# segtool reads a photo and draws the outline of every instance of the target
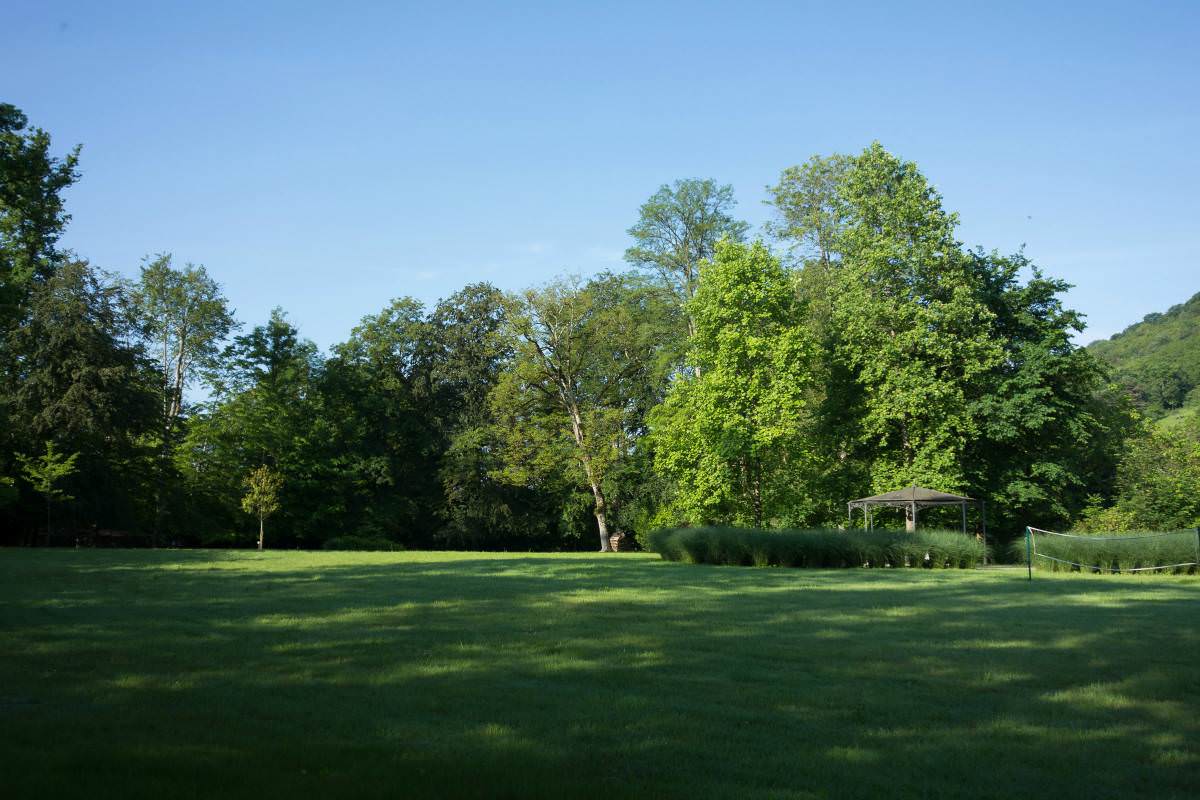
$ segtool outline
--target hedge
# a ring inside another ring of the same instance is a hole
[[[647,536],[650,549],[670,561],[724,565],[800,567],[815,568],[890,567],[969,568],[981,564],[985,553],[984,545],[974,537],[957,531],[923,530],[912,532],[889,530],[768,530],[720,527],[658,529]]]

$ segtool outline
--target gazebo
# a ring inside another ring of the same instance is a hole
[[[873,508],[878,507],[903,508],[906,512],[906,531],[916,530],[919,509],[924,508],[959,505],[962,512],[962,532],[967,533],[967,506],[975,506],[979,508],[981,516],[981,529],[985,546],[986,544],[986,505],[984,501],[912,485],[907,488],[848,502],[848,517],[852,518],[854,509],[863,510],[865,526],[869,530],[873,530]]]

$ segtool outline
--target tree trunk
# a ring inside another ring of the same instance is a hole
[[[264,540],[264,524],[263,519],[260,515],[260,529],[258,541],[258,550],[261,551],[263,550]]]
[[[593,483],[592,488],[595,499],[594,512],[598,525],[601,546],[599,552],[611,552],[611,547],[606,517],[606,503],[602,490],[597,484]]]
[[[46,512],[46,521],[47,523],[45,541],[45,546],[48,547],[51,545],[51,499],[47,496],[46,503],[47,507]]]
[[[606,516],[606,501],[602,489],[593,469],[591,459],[588,454],[581,415],[569,392],[563,387],[561,391],[562,397],[567,406],[571,421],[573,435],[579,451],[579,457],[595,499],[594,512],[598,525],[601,543],[600,552],[611,552]]]

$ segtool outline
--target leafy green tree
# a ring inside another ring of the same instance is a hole
[[[241,477],[257,465],[267,464],[284,477],[283,512],[277,526],[285,536],[301,540],[324,520],[314,513],[325,497],[325,477],[321,467],[330,453],[320,445],[328,438],[328,429],[322,422],[315,388],[321,367],[314,344],[302,339],[281,310],[275,308],[268,322],[237,338],[224,352],[225,370],[216,384],[217,394],[211,402],[188,419],[185,436],[175,460],[192,497],[191,525],[210,529],[234,524],[241,495]]]
[[[714,261],[705,268],[697,293],[688,308],[697,330],[690,341],[688,363],[698,368],[698,377],[676,379],[664,404],[651,415],[656,468],[674,481],[676,489],[661,521],[668,523],[785,524],[805,517],[811,501],[807,494],[813,470],[812,448],[809,441],[810,415],[807,401],[816,349],[806,326],[789,274],[760,242],[750,247],[727,241],[717,247]]]
[[[48,547],[51,540],[51,511],[55,501],[67,501],[75,499],[59,486],[60,482],[74,474],[77,470],[76,463],[79,453],[73,453],[68,455],[58,452],[53,441],[48,440],[45,445],[45,452],[42,456],[32,457],[18,454],[17,458],[21,465],[23,476],[36,492],[42,496],[46,505],[46,533],[45,542]]]
[[[256,516],[259,522],[259,532],[256,548],[260,551],[264,549],[264,534],[265,520],[279,510],[279,493],[283,486],[283,478],[266,466],[262,465],[251,471],[245,478],[246,493],[242,496],[241,507],[245,513]]]
[[[181,269],[174,268],[171,254],[160,254],[143,265],[133,296],[139,319],[150,348],[156,355],[160,374],[159,387],[161,409],[158,474],[155,496],[154,538],[156,542],[166,511],[166,496],[173,481],[173,452],[177,444],[177,422],[184,409],[185,390],[196,381],[197,372],[215,373],[219,367],[220,344],[237,325],[217,283],[209,277],[204,267],[189,264]]]
[[[956,217],[943,210],[940,197],[912,163],[897,159],[876,143],[852,159],[840,192],[845,224],[835,244],[843,259],[836,273],[833,319],[839,330],[838,355],[852,369],[863,392],[859,439],[869,466],[871,489],[884,490],[919,482],[954,491],[967,485],[963,455],[968,442],[980,432],[970,407],[970,385],[1003,359],[1002,346],[992,338],[993,314],[979,298],[977,279],[954,236]]]
[[[491,395],[498,420],[505,479],[516,486],[555,481],[588,488],[602,551],[609,551],[609,480],[615,467],[633,451],[636,433],[644,424],[633,396],[662,359],[663,325],[673,322],[653,300],[653,289],[621,276],[601,276],[587,284],[565,279],[507,298],[504,325],[514,344],[514,358]],[[618,302],[631,297],[639,297],[641,302]]]
[[[8,332],[5,351],[17,358],[2,377],[10,426],[0,432],[10,452],[27,451],[52,438],[64,450],[79,453],[78,475],[73,481],[77,512],[92,524],[136,527],[144,517],[150,452],[145,444],[155,425],[155,408],[152,368],[136,342],[136,326],[120,284],[93,270],[86,262],[71,260],[30,293],[24,325]]]
[[[322,423],[333,427],[339,469],[327,479],[336,488],[355,528],[368,535],[380,536],[412,546],[428,543],[437,520],[435,514],[440,499],[437,483],[437,460],[442,443],[432,409],[436,403],[430,370],[430,328],[422,305],[409,297],[393,300],[381,313],[364,317],[347,341],[334,347],[334,357],[326,363],[319,389]]]
[[[70,218],[64,211],[63,192],[78,179],[79,145],[62,158],[51,155],[51,136],[42,129],[29,126],[27,116],[10,104],[0,103],[0,330],[6,329],[21,318],[25,300],[35,284],[49,280],[66,258],[57,248],[57,242]]]
[[[799,252],[803,260],[827,266],[838,257],[838,241],[847,222],[847,210],[839,194],[852,162],[849,157],[838,153],[828,157],[814,156],[804,164],[786,168],[781,174],[779,182],[766,188],[770,196],[766,202],[775,207],[777,218],[767,224],[767,231]]]
[[[994,528],[1017,531],[1034,519],[1044,526],[1067,524],[1088,502],[1089,493],[1111,493],[1121,443],[1132,429],[1133,418],[1119,394],[1106,390],[1105,368],[1086,350],[1073,344],[1071,337],[1085,329],[1081,315],[1065,306],[1060,296],[1070,287],[1063,281],[1048,278],[1021,254],[1005,257],[976,250],[968,255],[979,282],[979,296],[992,314],[991,334],[1004,356],[972,381],[968,391],[971,418],[976,419],[977,432],[963,450],[963,461],[971,489],[992,502]],[[1019,276],[1029,273],[1029,279],[1022,283]]]
[[[180,270],[173,266],[171,254],[159,254],[143,265],[139,281],[134,292],[134,301],[148,341],[157,358],[161,376],[164,425],[170,428],[183,411],[184,393],[201,372],[213,372],[217,369],[221,343],[237,325],[219,286],[208,274],[205,267],[188,264]]]
[[[639,209],[639,220],[627,231],[636,243],[626,250],[625,258],[631,265],[657,273],[681,305],[690,300],[696,290],[702,265],[713,258],[718,241],[728,239],[739,242],[744,240],[748,224],[733,217],[731,213],[736,204],[731,185],[719,185],[712,179],[686,179],[663,185]]]
[[[1124,529],[1133,529],[1166,531],[1200,526],[1200,437],[1200,416],[1193,416],[1174,428],[1146,427],[1137,435],[1130,438],[1118,470],[1118,487],[1116,503],[1109,510],[1093,508],[1083,519],[1083,527],[1095,530],[1105,530],[1104,524],[1122,520]]]

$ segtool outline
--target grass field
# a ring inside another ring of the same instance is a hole
[[[9,550],[0,552],[0,789],[2,797],[604,797],[1048,797],[1064,798],[1195,797],[1200,786],[1200,578],[1040,575],[1027,585],[1023,570],[803,570],[694,566],[648,556]]]

